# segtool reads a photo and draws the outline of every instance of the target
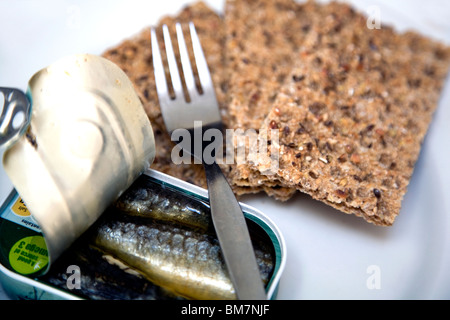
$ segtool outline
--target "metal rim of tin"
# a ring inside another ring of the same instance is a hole
[[[274,246],[276,258],[275,265],[275,269],[266,289],[268,299],[276,299],[276,295],[280,280],[286,264],[286,250],[285,241],[279,229],[271,219],[255,208],[244,203],[240,202],[243,211],[246,218],[250,219],[261,227],[271,239]],[[10,270],[0,264],[0,273],[12,280],[22,283],[51,294],[62,299],[73,300],[81,300],[82,298],[57,288],[51,286],[38,280],[25,276]],[[152,169],[148,169],[144,174],[158,181],[169,185],[182,191],[190,193],[195,196],[208,200],[208,191],[202,188],[176,178]]]

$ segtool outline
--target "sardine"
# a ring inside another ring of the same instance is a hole
[[[94,244],[143,274],[152,282],[183,297],[190,299],[235,299],[236,295],[221,254],[219,243],[215,236],[179,226],[155,222],[148,224],[138,224],[134,222],[114,219],[104,223],[98,228]],[[273,268],[272,256],[255,247],[257,259],[260,266],[263,281],[267,283]]]
[[[175,295],[145,279],[138,271],[126,266],[93,246],[84,242],[75,245],[61,257],[55,263],[48,274],[40,278],[40,280],[54,286],[80,297],[95,300],[177,300],[182,299]],[[75,277],[73,270],[68,267],[79,267],[79,274]]]
[[[145,176],[141,176],[102,216],[79,240],[80,245],[75,246],[66,253],[62,265],[69,263],[81,265],[82,283],[79,294],[91,299],[227,299],[235,299],[236,295],[225,265],[217,237],[212,226],[209,205],[200,199],[186,197],[179,191],[153,181]],[[275,255],[273,245],[267,234],[254,222],[247,220],[261,276],[261,280],[266,286],[273,272],[275,264]],[[53,284],[65,289],[65,267],[53,266],[46,279]],[[101,258],[97,257],[101,251]]]
[[[170,187],[152,182],[143,175],[114,203],[113,207],[128,214],[142,217],[151,218],[161,221],[169,221],[205,230],[212,229],[212,223],[209,204],[200,200],[181,195]]]

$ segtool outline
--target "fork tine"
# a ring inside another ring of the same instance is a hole
[[[169,101],[169,92],[168,88],[163,64],[160,51],[156,34],[155,30],[152,27],[151,32],[151,45],[152,49],[153,63],[155,78],[156,88],[157,86],[158,97],[161,105],[166,105]]]
[[[193,45],[194,56],[197,67],[199,77],[201,86],[204,92],[211,90],[214,92],[213,85],[207,62],[202,49],[201,44],[194,25],[193,22],[190,22],[189,25],[191,36],[192,45]]]
[[[180,23],[176,23],[176,27],[178,44],[180,53],[181,63],[182,67],[187,90],[191,99],[191,101],[196,99],[198,94],[195,82],[194,74],[192,69],[188,52],[182,29]]]
[[[173,89],[175,94],[175,98],[183,97],[183,91],[182,84],[176,60],[175,54],[174,52],[170,35],[167,25],[163,26],[164,43],[165,43],[167,59],[169,67],[170,75],[172,82]]]

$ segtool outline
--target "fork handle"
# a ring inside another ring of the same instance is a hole
[[[237,298],[243,300],[263,300],[267,299],[261,278],[247,226],[242,210],[229,184],[217,163],[213,162],[212,164],[203,163],[205,170],[208,188],[212,219],[221,247],[226,265],[236,292]]]

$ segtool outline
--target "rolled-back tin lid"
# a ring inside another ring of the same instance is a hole
[[[50,262],[54,260],[83,233],[122,192],[127,189],[140,174],[149,167],[155,156],[153,131],[149,120],[131,82],[123,71],[113,63],[101,57],[85,54],[80,54],[67,57],[36,73],[29,81],[28,95],[31,99],[32,107],[32,115],[28,130],[19,140],[4,153],[3,164],[6,172],[44,234]]]

